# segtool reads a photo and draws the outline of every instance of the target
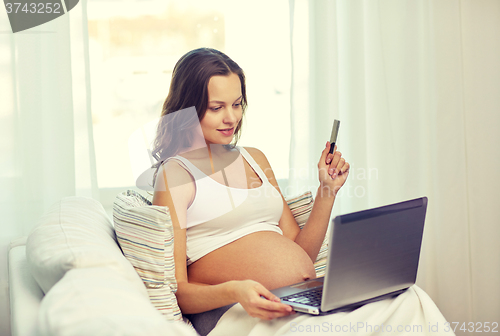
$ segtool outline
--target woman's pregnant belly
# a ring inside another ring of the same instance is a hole
[[[316,278],[315,270],[311,259],[301,247],[291,240],[275,232],[263,231],[247,235],[216,250],[199,259],[188,267],[188,281],[209,284],[217,284],[232,280],[244,280],[249,279],[257,281],[269,289],[273,289],[303,281],[310,278]]]

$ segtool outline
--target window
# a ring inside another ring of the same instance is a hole
[[[288,175],[288,152],[290,136],[289,112],[290,108],[290,60],[288,4],[287,0],[271,1],[204,1],[200,0],[154,1],[113,1],[89,0],[88,7],[93,125],[99,188],[121,188],[134,186],[136,175],[132,170],[128,142],[130,137],[139,126],[147,124],[159,117],[162,105],[168,91],[172,69],[179,58],[188,51],[200,47],[211,47],[225,52],[244,69],[247,79],[247,91],[249,103],[242,135],[239,145],[259,148],[266,154],[278,179],[286,179]]]

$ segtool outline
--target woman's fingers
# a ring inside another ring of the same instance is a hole
[[[339,167],[338,166],[342,159],[341,156],[343,154],[339,153],[341,152],[335,151],[333,155],[333,156],[332,160],[330,164],[328,173],[333,177],[334,174],[338,174],[340,170],[341,169],[335,170]]]
[[[257,314],[262,315],[267,319],[271,319],[277,317],[284,316],[288,315],[294,311],[291,306],[281,303],[279,298],[263,286],[259,284],[256,289],[258,295],[252,305],[257,309]]]
[[[345,164],[345,160],[344,158],[340,158],[340,159],[336,167],[337,174],[339,174],[340,173],[342,169]]]
[[[259,291],[259,294],[263,296],[264,298],[259,297],[260,300],[257,302],[256,306],[260,308],[272,311],[279,311],[288,312],[292,310],[290,306],[285,304],[281,303],[279,298],[264,287],[262,286]]]
[[[275,302],[264,299],[262,299],[257,305],[259,308],[271,311],[282,312],[289,312],[292,310],[291,306],[284,304],[280,302]]]
[[[321,167],[325,165],[327,158],[327,157],[329,154],[330,143],[327,140],[326,145],[326,146],[322,151],[320,159],[318,163],[318,168],[323,168]]]
[[[327,148],[328,152],[325,163],[328,165],[332,161],[335,151],[336,153],[337,147],[335,144],[333,153],[329,153],[330,145],[329,141],[328,143],[327,141]]]
[[[257,286],[256,291],[257,289],[258,294],[262,296],[268,300],[271,301],[279,302],[280,300],[280,299],[266,288],[259,283]]]
[[[327,169],[327,173],[334,179],[337,175],[342,172],[342,167],[344,166],[345,160],[341,156],[343,155],[337,151],[337,146],[335,145],[333,153],[329,153],[330,148],[330,144],[327,140],[325,147],[322,152],[322,153],[318,167],[320,169]]]
[[[345,162],[345,159],[341,168],[340,166],[340,173],[343,174],[347,171],[349,170],[350,166],[348,162]]]
[[[293,309],[288,305],[278,302],[270,301],[264,298],[259,297],[256,301],[253,302],[252,306],[252,316],[262,318],[260,319],[270,320],[278,317],[287,316],[294,313]]]
[[[277,317],[286,316],[291,315],[289,314],[295,313],[294,312],[291,306],[280,303],[272,302],[268,301],[267,303],[263,303],[262,305],[258,306],[260,314],[264,315],[265,319],[272,319]]]
[[[337,151],[337,146],[335,146],[335,150],[333,154],[329,154],[330,145],[327,141],[325,148],[323,150],[320,161],[318,164],[318,170],[320,183],[324,186],[328,186],[334,188],[335,194],[342,187],[346,180],[349,173],[350,166],[342,156],[341,152]],[[338,176],[342,178],[337,181]]]

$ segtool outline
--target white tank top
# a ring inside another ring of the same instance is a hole
[[[187,210],[187,246],[186,250],[187,258],[187,266],[209,253],[248,234],[260,231],[271,231],[283,234],[278,226],[283,210],[283,200],[280,194],[274,186],[270,184],[265,174],[251,156],[243,147],[237,146],[238,150],[263,182],[260,187],[251,189],[243,189],[228,187],[210,178],[184,157],[176,156],[168,159],[175,159],[184,163],[183,167],[193,176],[196,184],[196,192],[194,200]]]

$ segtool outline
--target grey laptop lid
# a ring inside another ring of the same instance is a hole
[[[345,215],[335,217],[333,221],[333,227],[330,231],[330,244],[328,254],[328,263],[325,274],[321,307],[323,312],[366,300],[409,287],[415,283],[417,272],[427,204],[427,196],[417,199]]]

